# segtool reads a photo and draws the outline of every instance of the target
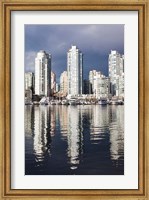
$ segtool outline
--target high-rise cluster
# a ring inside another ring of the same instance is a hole
[[[90,70],[88,79],[83,80],[83,54],[76,46],[72,45],[70,49],[68,50],[67,55],[67,71],[63,71],[60,77],[60,83],[59,87],[57,82],[56,84],[56,74],[51,71],[51,55],[42,50],[38,52],[35,61],[35,78],[33,73],[29,72],[25,74],[25,85],[26,95],[29,90],[36,95],[49,97],[57,94],[62,97],[67,97],[65,96],[74,97],[80,96],[84,94],[88,94],[93,95],[96,99],[105,98],[111,98],[114,96],[124,98],[124,56],[120,54],[116,51],[111,50],[108,61],[109,69],[109,77],[105,76],[101,71],[94,70]]]

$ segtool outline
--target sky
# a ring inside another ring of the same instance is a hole
[[[83,64],[84,78],[88,79],[89,71],[94,69],[98,71],[101,71],[104,75],[108,76],[108,57],[112,49],[113,50],[117,50],[120,54],[124,54],[124,25],[118,24],[107,25],[101,24],[103,25],[98,24],[80,25],[58,25],[60,24],[54,25],[25,25],[25,72],[34,72],[35,64],[35,58],[38,51],[43,50],[52,55],[51,69],[56,75],[57,81],[59,81],[60,74],[67,69],[67,53],[71,46],[72,45],[76,45],[80,49],[83,54]]]

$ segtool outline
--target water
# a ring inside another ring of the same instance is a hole
[[[28,175],[124,175],[124,106],[110,105],[105,106],[97,105],[89,105],[67,106],[63,105],[44,106],[25,106],[25,174]]]

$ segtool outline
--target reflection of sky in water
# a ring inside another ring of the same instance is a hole
[[[74,106],[58,106],[54,105],[52,106],[25,106],[25,139],[26,145],[25,149],[26,155],[26,174],[97,174],[101,175],[110,174],[124,174],[124,106],[102,106],[98,105]]]

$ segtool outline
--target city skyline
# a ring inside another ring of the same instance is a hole
[[[55,74],[56,72],[57,82],[59,82],[59,78],[61,73],[67,69],[67,52],[71,45],[76,45],[83,52],[84,56],[84,78],[87,78],[90,70],[94,69],[100,71],[108,77],[108,56],[111,50],[117,50],[120,54],[124,54],[124,25],[25,25],[25,72],[34,72],[34,59],[38,51],[42,49],[48,53],[52,55],[51,69]]]
[[[83,79],[83,55],[81,51],[76,46],[72,46],[67,53],[67,71],[63,71],[60,76],[60,87],[56,89],[57,85],[56,80],[56,74],[51,71],[51,54],[47,54],[45,51],[41,50],[37,53],[37,57],[35,59],[35,89],[34,86],[34,73],[30,72],[25,73],[25,96],[31,98],[33,94],[40,96],[50,97],[56,94],[60,94],[68,98],[74,96],[78,96],[84,94],[94,94],[97,99],[104,98],[108,99],[113,96],[120,97],[124,98],[124,55],[118,54],[120,53],[112,49],[108,60],[109,66],[109,76],[107,77],[100,71],[92,69],[89,73],[88,79]]]
[[[25,175],[124,175],[124,116],[125,94],[125,76],[124,35],[124,25],[27,25],[25,28],[25,49],[26,55],[25,59],[24,92],[25,116]]]

